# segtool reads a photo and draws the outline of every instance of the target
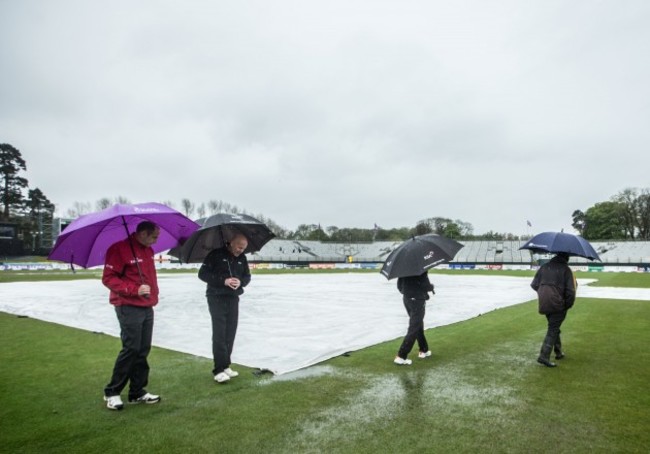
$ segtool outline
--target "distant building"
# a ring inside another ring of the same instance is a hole
[[[0,258],[11,256],[21,256],[24,252],[23,241],[18,238],[18,224],[12,223],[4,222],[0,224]]]
[[[57,237],[64,231],[66,227],[68,227],[73,220],[72,218],[54,218],[52,225],[52,236],[51,245],[53,246],[56,241]]]

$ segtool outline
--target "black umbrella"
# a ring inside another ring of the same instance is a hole
[[[185,263],[201,263],[212,250],[222,247],[237,234],[241,234],[247,238],[248,245],[244,253],[250,253],[258,251],[275,236],[266,224],[248,215],[220,213],[197,221],[202,226],[196,231],[179,247],[170,250],[169,254],[178,258]]]
[[[443,263],[447,263],[452,260],[463,245],[457,241],[435,234],[428,234],[414,237],[404,242],[391,252],[387,258],[380,272],[389,280],[394,278],[419,275],[431,268]]]
[[[597,253],[589,242],[580,236],[562,232],[543,232],[536,235],[526,242],[520,249],[527,249],[534,252],[553,253],[565,253],[571,256],[578,256],[586,258],[590,260],[600,260]]]

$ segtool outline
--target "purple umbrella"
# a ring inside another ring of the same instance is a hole
[[[152,247],[155,252],[167,250],[182,243],[200,226],[179,212],[165,205],[157,203],[144,203],[140,204],[118,204],[98,212],[81,216],[70,224],[58,237],[48,259],[61,261],[81,266],[85,268],[104,264],[106,251],[113,244],[128,237],[131,233],[135,232],[137,226],[140,222],[149,221],[154,223],[160,227],[160,234],[158,240]]]

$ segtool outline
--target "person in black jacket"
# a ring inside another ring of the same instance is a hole
[[[394,360],[394,363],[400,365],[408,365],[413,364],[411,360],[407,358],[417,340],[419,348],[419,358],[425,358],[431,356],[431,352],[428,347],[428,343],[424,334],[424,319],[426,302],[429,298],[428,292],[434,293],[434,286],[430,283],[427,271],[418,276],[399,277],[397,283],[397,288],[403,296],[403,302],[409,317],[409,324],[407,332],[400,347],[397,355]]]
[[[550,353],[554,350],[556,359],[562,359],[564,355],[561,344],[560,333],[560,327],[566,316],[568,311],[573,305],[575,301],[577,284],[572,271],[568,264],[569,254],[559,253],[548,262],[539,268],[530,286],[538,293],[538,312],[545,315],[548,323],[546,336],[543,342],[537,362],[548,367],[556,367],[556,364],[550,361]]]
[[[251,279],[251,275],[246,257],[243,253],[248,245],[247,239],[242,235],[236,235],[226,246],[212,251],[208,254],[199,270],[198,278],[207,283],[206,295],[212,322],[212,342],[214,365],[213,372],[214,380],[221,384],[240,374],[231,368],[231,357],[238,324],[239,297],[244,291],[244,287],[248,285]]]

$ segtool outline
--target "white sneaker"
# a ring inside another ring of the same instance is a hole
[[[429,357],[433,354],[432,353],[431,351],[424,352],[420,351],[418,354],[418,357],[422,359]]]
[[[214,380],[218,382],[218,383],[222,383],[226,382],[230,380],[230,377],[225,372],[221,372],[214,376]]]
[[[122,410],[124,406],[120,396],[116,395],[117,396],[104,396],[104,400],[106,403],[107,408],[111,410]]]
[[[159,395],[154,395],[147,392],[145,394],[138,398],[129,398],[129,403],[138,404],[140,403],[153,404],[160,402],[161,398]]]
[[[412,364],[412,360],[408,359],[404,359],[398,356],[396,356],[394,360],[394,363],[398,365],[410,365]]]
[[[230,368],[226,368],[223,372],[231,378],[236,377],[240,374],[238,372],[233,370]]]

